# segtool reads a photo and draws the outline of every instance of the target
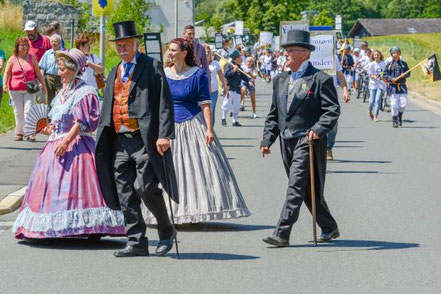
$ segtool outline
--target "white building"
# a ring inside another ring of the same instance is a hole
[[[194,24],[194,0],[145,0],[151,3],[149,15],[157,31],[163,28],[163,32],[161,35],[162,42],[165,43],[176,37],[176,11],[178,16],[177,29],[177,37],[182,36],[183,28],[189,24]],[[92,6],[92,0],[79,0],[82,2],[87,2]],[[114,0],[115,4],[118,0]],[[176,2],[178,6],[176,10]]]

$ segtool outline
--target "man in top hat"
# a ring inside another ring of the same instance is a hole
[[[309,141],[313,141],[314,145],[317,221],[322,230],[321,241],[328,241],[339,236],[339,232],[337,224],[330,212],[323,196],[326,167],[326,134],[334,127],[340,114],[340,109],[335,88],[332,77],[313,67],[309,60],[310,54],[315,48],[310,42],[310,36],[309,32],[298,30],[288,31],[286,43],[282,44],[287,58],[286,65],[290,70],[281,73],[273,81],[273,95],[271,108],[266,120],[261,145],[261,151],[263,156],[270,154],[270,148],[279,136],[283,161],[289,179],[285,202],[276,228],[272,235],[262,240],[265,242],[280,247],[289,246],[289,238],[293,224],[297,221],[302,202],[304,201],[311,211],[311,195],[309,161]]]
[[[145,236],[146,226],[141,211],[141,199],[157,219],[159,238],[156,254],[160,256],[166,254],[172,247],[176,232],[169,219],[161,189],[157,187],[160,182],[167,193],[177,201],[177,193],[176,180],[172,160],[169,153],[170,140],[174,138],[174,111],[172,98],[162,64],[158,61],[138,51],[140,35],[136,34],[134,21],[114,23],[115,39],[115,48],[122,61],[113,68],[108,77],[96,140],[96,166],[102,192],[109,207],[115,209],[121,208],[125,217],[128,242],[125,248],[114,253],[118,257],[148,255],[148,241]],[[163,166],[163,155],[167,162]]]

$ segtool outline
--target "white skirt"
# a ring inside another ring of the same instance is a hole
[[[172,202],[175,224],[196,223],[205,221],[244,217],[249,216],[250,213],[241,194],[234,174],[217,136],[209,147],[205,141],[206,128],[202,112],[192,119],[181,123],[175,123],[175,140],[171,140],[171,148],[176,172],[179,195],[179,204]],[[156,224],[156,220],[144,205],[143,212],[147,224]],[[169,209],[167,195],[165,195],[167,208]]]

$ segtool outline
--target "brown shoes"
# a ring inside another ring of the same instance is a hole
[[[327,153],[327,160],[333,160],[333,155],[332,150],[328,150]]]

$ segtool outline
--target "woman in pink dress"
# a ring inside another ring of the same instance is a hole
[[[77,76],[85,66],[87,60],[83,53],[75,48],[69,51],[57,51],[58,67],[63,87],[53,101],[49,116],[51,123],[42,131],[50,137],[42,150],[30,178],[19,215],[16,220],[13,229],[16,238],[21,239],[25,238],[29,241],[34,242],[39,239],[67,237],[98,237],[102,235],[125,235],[124,218],[122,212],[108,208],[101,192],[96,172],[94,153],[95,143],[90,134],[97,128],[99,116],[99,106],[96,91]]]

